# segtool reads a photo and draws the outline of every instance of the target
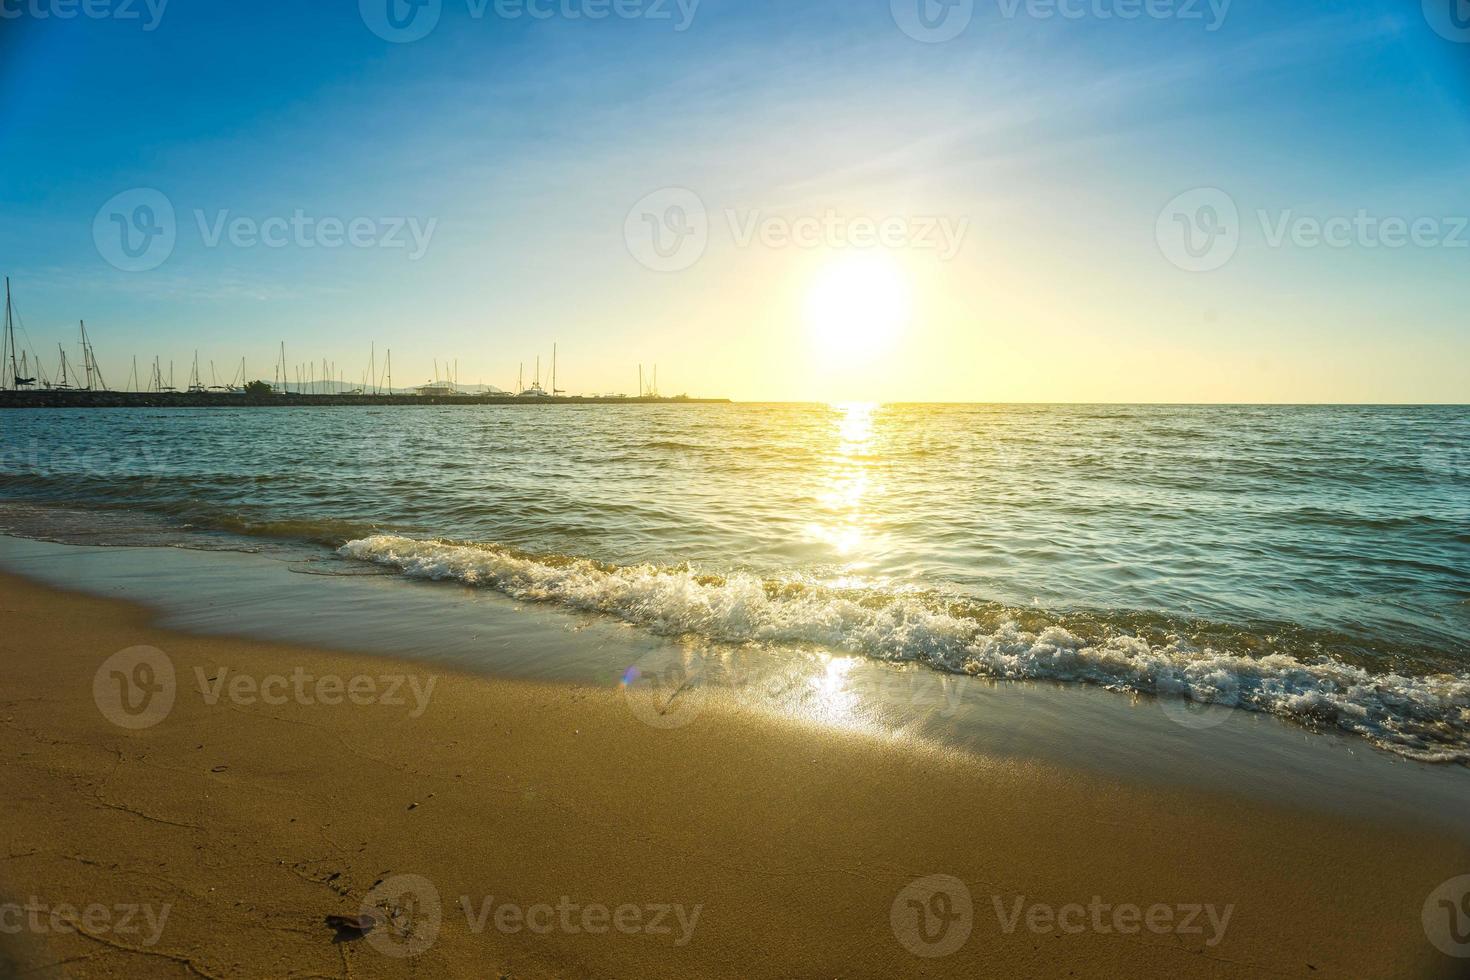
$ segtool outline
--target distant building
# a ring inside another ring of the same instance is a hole
[[[460,395],[461,393],[450,384],[437,382],[414,388],[418,395],[426,397],[443,397]]]

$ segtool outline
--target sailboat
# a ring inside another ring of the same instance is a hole
[[[540,382],[540,360],[538,355],[536,365],[536,375],[532,385],[519,393],[519,397],[544,398],[549,398],[553,396],[543,388]]]
[[[202,382],[199,369],[198,352],[197,349],[194,353],[193,363],[191,370],[190,380],[188,384],[187,391],[195,394],[204,393],[206,389]]]
[[[60,361],[59,376],[59,380],[55,383],[48,385],[51,390],[72,390],[74,386],[68,382],[68,362],[63,345],[58,344],[58,349]]]
[[[85,390],[89,391],[98,388],[105,391],[107,387],[96,358],[95,352],[85,327],[85,321],[79,321],[80,331],[80,345],[83,357],[86,380]]]
[[[10,375],[15,390],[33,386],[37,380],[33,377],[22,377],[23,372],[17,365],[15,336],[9,277],[6,277],[6,294],[4,332],[5,349],[9,354]],[[5,352],[0,349],[0,356]]]

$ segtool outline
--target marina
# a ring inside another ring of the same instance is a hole
[[[145,384],[134,356],[125,391],[107,387],[84,321],[79,321],[80,376],[73,366],[64,345],[58,344],[58,369],[54,378],[47,374],[31,344],[18,342],[10,282],[7,276],[3,330],[0,334],[0,362],[5,368],[0,383],[0,409],[49,408],[154,408],[333,407],[520,404],[672,404],[727,403],[725,398],[662,397],[657,392],[656,367],[650,383],[645,381],[644,366],[638,365],[638,394],[569,395],[557,385],[557,345],[553,344],[550,391],[541,385],[539,356],[533,383],[524,387],[520,372],[513,392],[486,385],[460,386],[457,366],[444,365],[447,376],[441,378],[438,359],[434,361],[434,379],[416,387],[394,388],[392,377],[392,353],[389,349],[380,374],[374,345],[360,384],[349,388],[342,372],[330,361],[288,366],[284,341],[272,367],[273,381],[249,380],[244,357],[229,382],[220,385],[213,361],[208,362],[210,385],[204,385],[198,352],[194,352],[185,391],[173,384],[173,365],[155,356]]]
[[[712,398],[607,395],[581,396],[498,393],[476,394],[461,393],[369,394],[346,392],[338,394],[314,394],[299,392],[267,393],[196,391],[135,392],[57,388],[46,390],[0,390],[0,409],[55,408],[228,408],[337,407],[477,405],[571,405],[726,404],[730,399]]]

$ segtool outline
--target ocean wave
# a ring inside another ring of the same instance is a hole
[[[1391,751],[1422,761],[1470,763],[1470,673],[1376,673],[1329,656],[1308,657],[1276,652],[1249,655],[1221,644],[1198,645],[1180,636],[1162,637],[1105,625],[1081,631],[990,608],[984,615],[925,594],[829,588],[739,574],[724,576],[653,565],[615,566],[583,558],[536,556],[493,545],[429,541],[379,534],[347,542],[339,554],[388,567],[410,577],[454,581],[492,589],[516,598],[606,614],[663,635],[695,634],[716,642],[803,645],[984,677],[1091,683],[1113,689],[1268,713],[1316,727],[1333,728],[1363,737]]]

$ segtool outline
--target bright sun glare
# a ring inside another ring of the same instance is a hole
[[[822,358],[850,363],[869,361],[891,348],[908,321],[911,306],[908,285],[896,261],[884,252],[867,252],[841,256],[824,267],[810,288],[806,300],[806,322],[815,347]]]

